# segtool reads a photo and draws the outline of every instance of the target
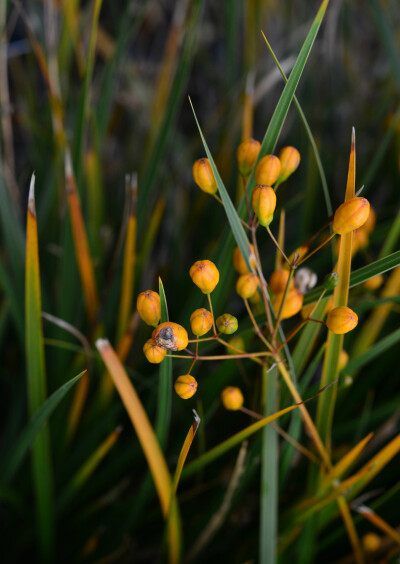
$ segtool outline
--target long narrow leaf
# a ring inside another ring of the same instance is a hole
[[[42,406],[46,399],[46,384],[43,333],[42,329],[41,312],[40,272],[39,263],[37,225],[35,202],[35,176],[32,175],[29,194],[27,217],[25,289],[26,341],[28,402],[31,416]],[[53,483],[51,463],[50,437],[48,428],[45,423],[33,442],[33,474],[38,516],[37,522],[41,555],[43,561],[50,562],[52,558],[54,535]]]
[[[142,404],[119,359],[107,339],[97,339],[96,345],[125,407],[136,432],[155,484],[163,515],[166,519],[168,513],[172,485],[169,471],[158,441]],[[175,501],[171,510],[171,524],[169,528],[169,545],[171,561],[176,563],[179,559],[180,549],[180,529],[178,508]]]
[[[171,415],[172,393],[172,358],[169,357],[164,359],[160,366],[159,375],[158,408],[155,428],[157,437],[161,445],[165,446],[169,430]],[[159,278],[159,291],[161,307],[161,322],[165,322],[169,320],[168,310],[165,292],[161,278]]]
[[[16,443],[14,448],[6,462],[6,464],[2,471],[1,476],[2,480],[7,483],[11,480],[18,469],[25,455],[45,423],[57,406],[67,393],[79,380],[85,374],[85,370],[67,382],[55,391],[40,407],[34,414],[28,425],[21,434]]]

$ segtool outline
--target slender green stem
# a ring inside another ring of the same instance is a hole
[[[212,314],[212,319],[214,336],[218,335],[217,334],[213,309],[211,298],[211,294],[207,294],[208,301],[211,314]]]
[[[337,234],[333,232],[332,234],[319,245],[314,249],[303,257],[302,259],[298,261],[297,266],[297,267],[307,260],[318,251],[325,246],[328,242],[332,240],[332,238]]]
[[[271,345],[262,333],[255,319],[250,307],[249,303],[247,299],[243,299],[249,316],[251,320],[254,327],[256,333],[260,339],[266,346],[270,351],[273,351],[273,347]]]
[[[272,339],[274,340],[278,329],[287,297],[292,280],[294,273],[294,268],[291,268],[289,274],[283,298],[280,307],[276,320],[274,329],[272,335]]]

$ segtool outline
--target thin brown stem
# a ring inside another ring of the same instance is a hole
[[[235,359],[245,359],[247,358],[252,359],[270,356],[272,355],[272,352],[261,351],[259,352],[248,353],[238,354],[220,355],[208,356],[197,356],[197,360],[200,361],[226,360]],[[167,354],[166,357],[188,359],[193,359],[194,355],[183,355]]]
[[[211,296],[208,292],[207,297],[209,305],[210,311],[212,315],[213,330],[214,336],[217,336],[217,332],[216,328],[214,315],[211,298]]]
[[[222,205],[224,208],[224,205],[222,201],[216,194],[212,194],[212,195],[216,201]],[[239,218],[241,222],[244,227],[250,230],[250,225],[241,218]]]
[[[264,277],[262,270],[260,257],[256,235],[256,227],[252,225],[252,231],[251,229],[253,246],[255,251],[256,263],[256,268],[258,276],[259,276],[261,292],[263,298],[264,308],[266,313],[269,332],[272,333],[273,327],[268,290],[267,289],[267,283]]]
[[[270,351],[274,351],[271,345],[262,333],[255,319],[250,307],[249,303],[247,299],[243,299],[249,316],[251,320],[254,327],[256,333],[260,339],[266,346]]]
[[[319,245],[314,249],[303,257],[297,264],[297,267],[307,260],[319,250],[325,246],[328,242],[332,240],[332,238],[336,235],[333,231],[333,233]]]
[[[278,329],[285,304],[289,290],[293,276],[294,272],[294,268],[291,268],[289,274],[283,298],[280,307],[276,320],[274,330],[272,335],[272,339],[275,339],[276,334]]]
[[[268,226],[267,229],[268,233],[273,241],[275,245],[280,252],[283,257],[289,266],[291,267],[291,264],[289,260],[281,247]]]

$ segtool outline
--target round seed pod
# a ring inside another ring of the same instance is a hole
[[[261,146],[259,142],[253,139],[246,139],[238,146],[237,153],[237,157],[239,172],[244,178],[250,174],[257,159]]]
[[[190,321],[192,331],[195,336],[200,337],[204,335],[212,328],[213,322],[213,317],[211,313],[207,309],[201,308],[197,309],[191,314]]]
[[[269,186],[260,184],[255,187],[252,194],[252,205],[253,209],[256,214],[260,224],[265,227],[269,226],[273,219],[273,214],[275,210],[276,206],[276,196],[274,190]]]
[[[278,183],[284,182],[287,178],[293,174],[298,167],[301,159],[299,151],[296,148],[289,146],[282,148],[279,154],[279,158],[281,165],[281,170],[278,179]]]
[[[143,351],[147,359],[150,363],[157,364],[161,363],[165,357],[167,352],[165,349],[157,345],[154,339],[150,339],[144,344]]]
[[[238,322],[237,318],[230,314],[226,313],[218,317],[216,321],[216,324],[219,331],[224,334],[232,334],[236,332],[238,328]]]
[[[244,353],[245,351],[245,343],[242,337],[238,335],[233,337],[229,340],[229,345],[231,346],[227,348],[227,352],[230,354],[237,354]]]
[[[333,231],[336,233],[341,235],[349,233],[362,226],[366,221],[369,215],[370,207],[368,200],[366,198],[354,197],[343,203],[335,212],[333,223]]]
[[[192,280],[200,289],[204,294],[208,294],[212,292],[218,283],[219,281],[219,272],[217,268],[214,263],[208,260],[201,260],[194,263],[190,269],[189,273]]]
[[[137,310],[142,320],[147,324],[155,327],[159,323],[161,316],[161,312],[160,297],[158,293],[150,290],[148,290],[139,294],[137,298]]]
[[[202,158],[195,161],[192,168],[193,176],[195,182],[205,193],[214,194],[216,193],[218,189],[216,181],[212,171],[211,164],[207,158]]]
[[[281,163],[278,157],[274,155],[267,155],[260,159],[257,165],[255,172],[255,179],[257,184],[261,185],[272,186],[276,181],[280,173],[281,169]]]
[[[258,279],[257,275],[253,273],[248,273],[250,274],[245,274],[240,276],[237,281],[236,286],[236,290],[240,297],[244,299],[249,299],[254,295],[257,290],[258,286]]]
[[[157,346],[161,347],[168,350],[176,351],[180,351],[186,348],[188,344],[188,335],[185,329],[179,324],[172,322],[163,322],[153,332],[152,336]]]
[[[240,274],[247,274],[249,271],[245,261],[239,247],[236,247],[233,254],[233,264],[236,271]],[[256,269],[256,262],[254,246],[251,244],[249,244],[250,248],[249,261],[251,267]]]
[[[338,273],[337,272],[333,272],[325,276],[323,284],[324,288],[328,291],[332,290],[338,285],[339,281]]]
[[[224,406],[227,410],[231,410],[235,411],[240,409],[244,403],[244,399],[243,395],[241,391],[238,387],[228,386],[222,391],[221,395],[221,399]]]
[[[329,312],[327,317],[326,324],[329,330],[336,334],[346,334],[357,326],[358,322],[358,317],[356,313],[348,307],[344,306],[341,306],[334,308]]]
[[[284,269],[279,270],[275,271],[271,274],[269,281],[269,287],[271,291],[275,294],[282,292],[284,292],[289,278],[289,271]],[[293,281],[292,279],[290,287],[293,287]]]
[[[362,544],[366,552],[372,553],[377,551],[381,546],[382,545],[382,541],[381,537],[377,534],[373,532],[372,532],[365,534],[362,538]]]
[[[379,274],[369,279],[364,282],[364,286],[369,290],[373,291],[377,289],[383,284],[384,280],[383,274]]]
[[[298,289],[302,293],[304,294],[311,290],[316,285],[317,281],[317,274],[307,267],[297,269],[294,278],[294,287]]]
[[[281,316],[281,319],[287,319],[294,316],[301,310],[303,303],[304,296],[300,291],[294,288],[288,292]],[[285,292],[280,292],[273,297],[272,304],[276,315],[278,315],[284,296]]]
[[[189,375],[182,375],[177,378],[174,384],[174,388],[177,394],[183,399],[188,399],[192,397],[196,393],[197,389],[197,382],[193,376]]]

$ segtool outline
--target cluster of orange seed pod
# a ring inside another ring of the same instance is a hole
[[[286,262],[277,262],[277,269],[271,275],[267,286],[264,279],[258,250],[249,241],[247,257],[243,256],[239,247],[234,248],[233,265],[239,276],[236,283],[236,290],[239,296],[255,305],[267,287],[271,303],[277,319],[276,323],[294,316],[301,311],[304,321],[313,321],[311,314],[315,304],[303,308],[304,295],[317,283],[316,274],[307,268],[298,268],[302,261],[322,246],[310,251],[308,244],[300,246],[288,258],[281,252]],[[300,165],[300,153],[294,147],[288,146],[281,149],[279,155],[261,155],[261,144],[253,139],[245,139],[237,149],[238,169],[244,183],[253,175],[256,184],[251,195],[251,204],[254,216],[249,208],[249,224],[243,223],[249,229],[255,230],[258,224],[269,229],[277,205],[276,190],[279,185],[287,180]],[[216,339],[227,347],[227,355],[232,354],[239,358],[251,356],[245,352],[245,344],[241,336],[236,336],[228,342],[222,340],[221,336],[234,334],[238,328],[238,319],[226,312],[215,319],[210,295],[219,283],[220,276],[217,266],[208,259],[195,261],[189,271],[192,281],[208,299],[210,309],[200,308],[194,310],[190,317],[190,329],[196,338],[190,342],[196,342],[196,352],[187,357],[193,359],[189,371],[176,379],[174,386],[176,393],[183,399],[189,399],[196,393],[198,385],[196,380],[190,373],[195,362],[203,357],[198,356],[199,341]],[[142,348],[148,361],[154,364],[162,362],[170,351],[182,351],[187,348],[189,341],[188,333],[183,326],[171,321],[160,323],[161,311],[160,296],[152,290],[146,290],[137,297],[137,310],[141,318],[154,329],[151,337]],[[368,244],[368,236],[375,224],[375,215],[366,198],[354,197],[340,205],[333,216],[333,232],[340,236],[354,231],[354,248]],[[334,308],[332,297],[327,308],[326,327],[333,333],[344,334],[354,329],[358,322],[357,314],[349,308],[343,306]],[[219,189],[208,158],[201,158],[193,164],[193,177],[197,185],[206,193],[215,195]],[[240,388],[229,386],[222,391],[221,400],[226,409],[234,411],[242,409],[244,399]],[[366,286],[375,290],[382,282],[382,276],[370,279]],[[343,370],[348,360],[348,354],[342,351],[338,369]],[[249,304],[245,303],[252,321],[256,323]],[[213,337],[203,337],[212,330]],[[270,237],[279,245],[269,230]],[[337,285],[334,272],[331,277]],[[213,360],[220,356],[207,358]]]

